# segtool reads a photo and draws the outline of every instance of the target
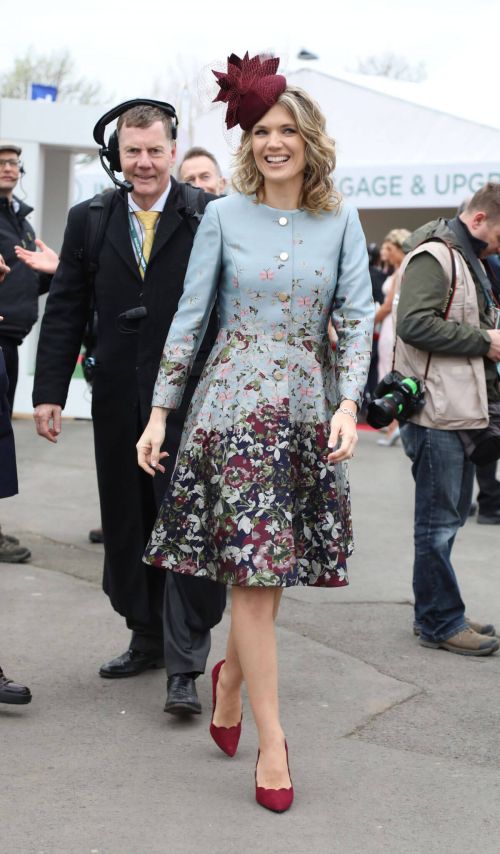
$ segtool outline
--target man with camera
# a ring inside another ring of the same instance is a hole
[[[86,324],[98,316],[92,401],[96,461],[105,550],[103,587],[116,611],[124,616],[132,635],[128,650],[100,667],[100,675],[105,678],[131,677],[166,663],[168,678],[165,712],[195,714],[201,711],[194,680],[204,669],[210,646],[210,630],[222,617],[225,604],[225,587],[146,566],[141,560],[175,462],[184,419],[190,399],[216,333],[216,322],[211,322],[180,409],[173,413],[165,447],[167,454],[165,470],[151,479],[137,465],[135,446],[149,418],[152,396],[166,335],[178,304],[196,228],[204,209],[213,196],[177,183],[170,173],[174,162],[177,115],[170,104],[139,99],[117,106],[99,120],[93,134],[101,146],[101,162],[120,189],[76,206],[70,211],[59,266],[54,277],[42,325],[38,349],[33,398],[38,434],[55,443],[62,429],[61,416]],[[98,227],[89,244],[93,254],[99,248],[90,285],[88,231],[98,221]],[[117,129],[104,145],[104,127],[118,117]],[[123,172],[124,181],[116,179],[114,172]]]
[[[425,388],[425,404],[414,410],[400,430],[406,455],[411,459],[415,484],[414,573],[415,617],[414,630],[423,646],[465,655],[482,656],[495,652],[499,646],[493,626],[476,623],[467,618],[451,559],[451,553],[456,534],[468,517],[472,496],[474,465],[466,454],[464,440],[484,435],[479,431],[486,429],[494,411],[500,413],[500,377],[497,369],[500,358],[500,330],[498,326],[498,309],[488,273],[487,256],[500,251],[500,184],[489,182],[473,196],[462,213],[450,221],[439,220],[422,227],[409,238],[410,251],[405,260],[397,313],[395,367],[403,376],[423,381]]]

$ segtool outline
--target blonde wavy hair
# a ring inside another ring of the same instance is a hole
[[[393,244],[399,248],[403,250],[403,245],[407,238],[411,235],[410,231],[404,228],[397,228],[391,230],[384,238],[383,243],[388,242]]]
[[[286,108],[293,118],[300,134],[305,142],[305,161],[304,180],[299,203],[300,207],[312,213],[331,211],[339,207],[341,202],[341,194],[335,189],[331,174],[336,166],[335,141],[326,134],[326,120],[317,103],[300,87],[288,86],[276,102]],[[236,190],[245,195],[256,195],[258,201],[262,200],[264,180],[256,165],[252,147],[252,130],[243,132],[239,148],[235,156],[232,182]]]

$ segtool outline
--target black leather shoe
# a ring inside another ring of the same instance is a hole
[[[201,714],[201,704],[198,697],[194,678],[188,674],[175,674],[167,679],[167,699],[163,710],[168,713],[180,715]]]
[[[0,702],[8,704],[27,704],[31,702],[32,696],[29,688],[16,683],[6,677],[0,667]]]
[[[147,670],[164,667],[164,659],[157,653],[149,653],[128,649],[125,653],[102,665],[99,671],[99,675],[104,678],[122,678],[135,676]]]

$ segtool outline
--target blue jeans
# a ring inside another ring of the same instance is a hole
[[[462,443],[456,432],[423,427],[412,423],[406,423],[401,428],[401,437],[405,452],[412,462],[412,473],[415,481],[414,556],[413,587],[415,599],[415,619],[420,628],[422,638],[434,641],[445,640],[466,627],[464,616],[465,610],[451,560],[451,552],[457,532],[467,519],[471,503],[474,477],[474,466],[465,456]]]

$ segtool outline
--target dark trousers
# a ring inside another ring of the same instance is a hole
[[[476,467],[476,475],[479,486],[479,492],[477,497],[479,510],[480,514],[486,516],[494,516],[500,514],[500,481],[496,479],[497,461],[494,461],[485,465]]]
[[[139,410],[136,411],[137,422],[133,431],[132,416],[121,403],[109,397],[95,378],[93,407],[96,456],[105,552],[104,588],[115,610],[126,618],[128,628],[132,631],[131,649],[150,653],[165,660],[168,675],[179,673],[203,673],[210,648],[210,630],[222,619],[225,603],[225,586],[208,580],[188,577],[143,563],[142,557],[158,514],[158,510],[174,468],[181,435],[184,412],[174,412],[169,419],[165,449],[170,455],[166,460],[164,475],[152,479],[138,468],[135,445],[144,428]],[[123,433],[116,438],[109,426],[118,408],[123,417]]]
[[[10,337],[0,335],[0,347],[2,348],[4,357],[9,384],[7,395],[10,411],[12,414],[14,397],[18,379],[19,360],[18,355],[18,343]]]
[[[143,626],[126,621],[132,631],[131,648],[142,652],[157,653],[159,657],[164,657],[167,674],[188,673],[195,676],[204,673],[211,643],[210,630],[222,619],[226,602],[226,586],[206,579],[195,578],[145,565],[144,570],[151,573],[150,585],[152,611],[155,615],[154,624]]]
[[[405,452],[412,462],[412,472],[415,482],[414,566],[413,585],[415,600],[415,621],[420,627],[422,637],[435,641],[445,640],[465,628],[465,608],[451,561],[451,553],[457,532],[467,519],[471,502],[475,467],[465,456],[462,443],[456,431],[436,430],[408,422],[401,426],[401,436]]]

